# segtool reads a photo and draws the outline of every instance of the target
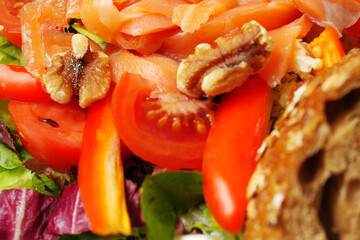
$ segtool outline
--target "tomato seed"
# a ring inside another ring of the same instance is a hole
[[[55,128],[59,127],[59,124],[53,120],[48,118],[43,118],[39,116],[38,119],[42,122],[46,123]]]

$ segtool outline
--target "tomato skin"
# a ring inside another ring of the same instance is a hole
[[[0,99],[7,100],[11,100],[29,102],[42,102],[51,101],[50,95],[43,91],[40,83],[28,73],[24,67],[20,66],[15,66],[0,64]]]
[[[32,2],[32,0],[2,0],[4,1],[0,1],[0,14],[1,16],[0,21],[0,25],[4,26],[4,30],[0,33],[4,36],[10,41],[14,44],[20,47],[21,47],[22,42],[21,37],[21,27],[20,20],[18,16],[20,9],[22,8],[22,4],[25,4],[29,2]]]
[[[153,90],[140,75],[125,73],[116,86],[113,94],[112,105],[112,111],[116,127],[119,135],[129,149],[136,155],[150,162],[160,166],[172,169],[179,169],[183,168],[192,169],[201,169],[203,151],[207,134],[201,139],[194,137],[194,140],[184,139],[181,132],[175,137],[165,135],[154,126],[154,128],[145,129],[140,125],[147,119],[139,119],[137,114],[139,105],[139,100],[143,99],[150,95]]]
[[[120,152],[122,149],[113,120],[110,107],[111,103],[111,95],[109,92],[105,99],[100,100],[90,107],[84,131],[84,137],[78,171],[79,185],[81,196],[85,210],[90,222],[92,232],[101,235],[117,234],[121,233],[127,235],[131,234],[131,224],[126,205],[126,197],[124,185],[123,165]]]
[[[13,32],[4,30],[0,32],[1,36],[2,35],[8,40],[12,43],[19,47],[21,47],[22,43],[21,32]]]
[[[26,150],[36,159],[44,162],[51,167],[59,171],[66,171],[69,167],[78,165],[82,140],[86,117],[87,113],[75,105],[62,105],[54,102],[38,103],[15,102],[11,101],[8,106],[12,119]],[[52,126],[44,120],[42,122],[41,119],[50,119],[56,122],[58,126]]]
[[[205,200],[214,217],[220,226],[227,231],[234,233],[238,232],[242,229],[246,212],[246,188],[251,175],[256,165],[255,157],[257,149],[259,148],[267,130],[272,102],[272,90],[269,88],[264,80],[256,76],[248,79],[243,85],[223,97],[215,114],[214,122],[209,134],[204,151],[203,166],[204,181],[203,186]]]

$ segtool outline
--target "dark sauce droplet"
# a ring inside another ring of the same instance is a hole
[[[55,128],[59,127],[59,124],[53,120],[51,119],[46,118],[46,119],[39,116],[38,119],[42,122],[46,123]]]

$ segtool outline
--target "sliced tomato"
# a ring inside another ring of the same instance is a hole
[[[163,88],[160,92],[161,86],[155,90],[151,82],[138,75],[125,73],[117,84],[113,94],[112,107],[113,114],[116,126],[120,137],[134,154],[149,162],[171,169],[200,169],[202,162],[202,156],[205,143],[212,120],[215,109],[215,105],[208,102],[197,100],[192,100],[177,92],[167,91]]]
[[[1,16],[0,21],[0,25],[4,26],[4,30],[1,31],[1,34],[7,38],[10,41],[16,45],[21,47],[22,42],[21,39],[21,27],[20,20],[18,16],[19,12],[23,5],[29,2],[31,2],[34,0],[4,0],[0,1],[0,14]]]
[[[12,100],[30,102],[36,102],[51,101],[50,95],[43,91],[41,84],[26,71],[24,67],[20,66],[12,66],[8,65],[0,64],[0,99],[7,100]]]
[[[62,105],[54,102],[40,103],[9,102],[9,109],[12,119],[26,150],[36,159],[44,162],[53,168],[59,171],[66,171],[69,167],[78,165],[81,147],[83,132],[87,113],[74,104]]]

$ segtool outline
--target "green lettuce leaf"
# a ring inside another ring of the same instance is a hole
[[[200,173],[194,172],[187,172],[165,172],[146,177],[146,178],[142,185],[141,208],[143,212],[147,229],[147,237],[151,240],[170,240],[174,239],[175,227],[179,214],[184,214],[187,210],[204,202],[202,188],[203,177]]]
[[[21,161],[18,154],[11,149],[6,145],[4,143],[0,142],[0,165],[2,168],[10,170],[11,169],[17,168],[21,162]]]
[[[3,171],[0,171],[0,192],[5,189],[20,188],[24,188],[33,189],[33,186],[32,179],[34,175],[31,171],[22,166],[17,167],[17,168],[9,170],[7,169],[3,169]]]
[[[25,159],[28,154],[21,145],[19,148],[19,154],[18,154],[3,143],[0,143],[0,192],[5,189],[19,188],[23,188],[34,189],[33,182],[32,180],[35,174],[21,165],[23,159]]]
[[[41,193],[52,196],[60,196],[60,190],[63,186],[65,182],[61,185],[61,188],[57,186],[56,182],[41,172],[36,172],[31,169],[28,169],[24,164],[27,160],[32,159],[32,156],[27,152],[19,139],[15,142],[16,152],[7,145],[0,141],[0,192],[5,189],[20,188],[26,188],[36,190]],[[16,130],[11,119],[11,117],[7,107],[8,105],[8,101],[0,100],[0,116],[4,121],[5,125],[15,132]],[[56,180],[60,179],[62,177],[57,175]],[[47,172],[56,172],[51,169]]]
[[[34,175],[32,179],[34,188],[37,191],[43,194],[51,196],[60,196],[60,190],[53,180],[48,177],[44,174],[40,174],[38,175]]]
[[[24,67],[25,63],[22,57],[22,53],[21,48],[18,47],[13,44],[0,34],[0,64],[20,65]]]

